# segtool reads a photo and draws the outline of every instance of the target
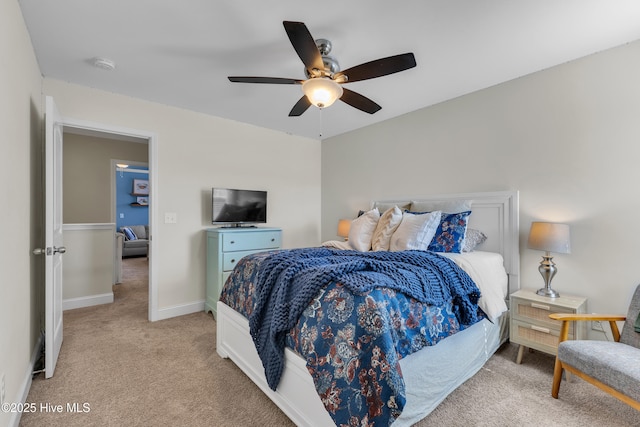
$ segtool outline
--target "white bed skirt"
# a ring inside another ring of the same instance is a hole
[[[507,312],[494,324],[484,320],[461,332],[445,339],[433,347],[427,347],[401,360],[400,362],[406,386],[407,400],[403,413],[394,423],[394,427],[410,426],[426,416],[454,390],[478,371],[506,338]],[[313,381],[307,370],[305,360],[287,347],[285,351],[286,366],[276,391],[271,390],[267,384],[262,365],[250,335],[248,320],[222,302],[217,302],[217,334],[216,341],[217,353],[224,358],[229,358],[298,426],[326,427],[334,424],[317,395]]]

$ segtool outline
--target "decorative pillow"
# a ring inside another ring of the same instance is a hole
[[[371,250],[372,237],[380,218],[380,214],[377,208],[375,208],[366,212],[352,221],[348,239],[351,247],[355,250],[365,252]]]
[[[435,235],[429,246],[430,251],[440,252],[461,253],[467,228],[467,221],[471,211],[464,212],[449,214],[443,213],[441,217],[440,223],[435,233]]]
[[[387,210],[382,214],[372,237],[372,247],[373,251],[388,251],[390,246],[390,241],[393,234],[400,224],[403,216],[402,212],[396,205]]]
[[[462,252],[470,252],[474,250],[477,246],[483,243],[487,240],[487,236],[481,231],[476,229],[469,228],[466,233],[465,238],[463,245]]]
[[[391,202],[374,202],[373,207],[377,207],[380,212],[385,212],[390,209],[396,206],[400,208],[401,212],[405,210],[409,210],[411,206],[411,201],[406,201],[402,202],[395,203]]]
[[[134,233],[137,237],[139,239],[147,239],[147,235],[146,230],[144,225],[132,225],[134,226],[130,226],[130,228]]]
[[[441,216],[441,211],[429,212],[431,213],[417,214],[408,212],[404,212],[402,216],[402,221],[392,236],[390,243],[390,251],[417,250],[427,250],[439,224]]]
[[[410,211],[415,212],[424,212],[441,211],[444,213],[457,213],[471,210],[472,200],[453,200],[449,201],[412,201]]]
[[[121,227],[121,231],[125,234],[126,240],[137,240],[137,237],[130,227]]]

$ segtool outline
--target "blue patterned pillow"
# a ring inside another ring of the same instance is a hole
[[[428,248],[429,251],[440,252],[461,253],[465,238],[468,218],[472,211],[465,211],[457,213],[442,213],[440,223],[432,240]],[[424,214],[430,212],[412,212],[405,209],[405,212],[416,214]]]
[[[128,241],[129,240],[137,240],[137,236],[136,235],[132,230],[131,228],[127,227],[121,227],[122,232],[124,233]]]
[[[468,218],[472,211],[449,214],[443,213],[435,235],[430,244],[427,250],[438,252],[461,253],[466,233]]]

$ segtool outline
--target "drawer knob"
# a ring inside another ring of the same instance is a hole
[[[231,242],[230,240],[230,244],[234,244],[236,242],[232,240]]]
[[[235,263],[237,261],[235,259],[231,259],[231,263]]]
[[[274,242],[275,240],[275,238],[272,238],[271,241]]]

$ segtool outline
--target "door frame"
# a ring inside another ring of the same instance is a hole
[[[148,159],[150,190],[149,217],[150,253],[158,255],[157,243],[157,228],[158,220],[157,216],[158,208],[158,160],[157,156],[158,150],[158,136],[152,132],[70,118],[62,116],[63,130],[71,133],[102,137],[112,139],[135,142],[148,142]],[[148,320],[153,321],[159,320],[158,305],[157,268],[154,260],[157,256],[149,257],[149,287]]]

